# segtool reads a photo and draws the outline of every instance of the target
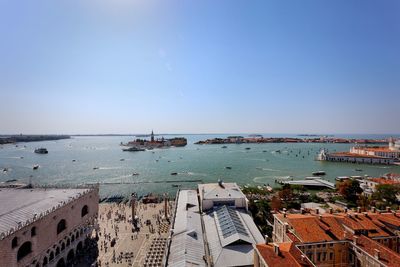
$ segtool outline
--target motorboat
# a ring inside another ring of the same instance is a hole
[[[45,148],[38,148],[34,150],[34,153],[41,154],[48,154],[48,150]]]
[[[223,148],[227,148],[227,146],[223,145],[225,146],[220,147]]]
[[[179,173],[175,172],[172,172],[171,175],[177,175]]]
[[[122,149],[123,151],[132,152],[141,151],[145,151],[145,149],[143,148],[141,148],[133,146],[128,148]]]
[[[33,166],[33,170],[36,170],[40,167],[38,166],[40,165],[36,164],[34,165]]]
[[[232,167],[228,166],[224,167],[227,169],[232,169]]]
[[[136,172],[135,172],[131,174],[133,175],[131,176],[136,176],[140,174]]]
[[[317,172],[313,172],[312,175],[317,176],[321,176],[326,175],[326,172],[324,171],[315,171]]]

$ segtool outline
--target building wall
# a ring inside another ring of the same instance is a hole
[[[326,160],[329,161],[341,162],[358,163],[378,164],[393,164],[394,160],[393,159],[377,158],[372,158],[364,157],[366,158],[358,157],[351,157],[337,156],[328,154],[326,157]]]
[[[299,246],[300,250],[306,255],[308,259],[318,266],[344,266],[348,263],[349,255],[348,242],[323,242],[321,243],[307,243]]]
[[[51,266],[55,265],[57,259],[65,256],[65,261],[68,252],[73,249],[75,254],[76,247],[80,241],[84,240],[84,235],[89,229],[84,227],[91,223],[97,218],[98,208],[98,189],[94,189],[79,198],[57,209],[36,221],[22,228],[4,239],[0,241],[0,267],[34,266],[38,266],[42,267],[44,258],[49,259],[51,252],[55,255],[58,247],[60,254],[51,262],[46,266]],[[31,252],[17,262],[17,255],[18,251],[25,242],[31,242]],[[66,228],[57,235],[57,225],[63,218],[66,222]],[[82,208],[87,204],[89,213],[81,217]],[[12,240],[17,237],[17,246],[12,247]],[[31,232],[34,226],[36,230],[36,234],[32,237]],[[62,247],[66,248],[61,253]]]
[[[283,222],[280,220],[275,216],[274,217],[274,223],[272,236],[273,242],[279,243],[292,241],[291,240],[287,235],[286,233],[287,233],[289,226],[288,224]]]
[[[254,250],[254,257],[253,264],[254,262],[254,267],[269,267],[263,259],[261,255],[260,255],[258,250],[255,247]]]
[[[217,198],[213,199],[203,199],[201,204],[203,212],[204,211],[211,209],[215,206],[220,206],[225,204],[226,205],[230,206],[232,205],[236,207],[237,208],[243,208],[247,210],[248,209],[247,204],[247,202],[245,198],[239,198],[235,199],[227,198],[229,199],[220,198]]]

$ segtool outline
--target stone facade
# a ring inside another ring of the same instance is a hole
[[[98,211],[98,188],[86,189],[84,193],[71,200],[61,204],[48,213],[35,220],[0,240],[0,267],[9,267],[30,266],[39,267],[46,266],[50,267],[57,266],[62,267],[73,260],[77,252],[84,248],[86,237],[91,234],[96,223]]]

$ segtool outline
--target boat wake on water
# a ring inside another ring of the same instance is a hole
[[[257,167],[257,169],[265,171],[277,172],[281,172],[282,170],[273,169],[267,168]]]
[[[254,177],[253,180],[254,182],[258,183],[273,182],[273,177],[271,176],[261,176],[257,177]]]

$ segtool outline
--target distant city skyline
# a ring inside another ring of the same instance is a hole
[[[0,1],[0,95],[0,134],[109,134],[149,133],[152,129],[157,133],[239,133],[336,134],[340,133],[377,134],[400,134],[400,92],[400,1],[394,1],[281,1],[198,1],[124,0],[50,1]]]

